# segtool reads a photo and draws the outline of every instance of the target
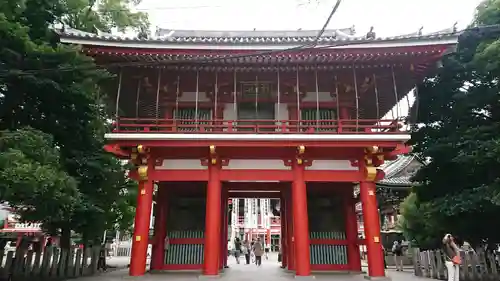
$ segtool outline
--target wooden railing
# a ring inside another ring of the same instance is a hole
[[[402,124],[396,120],[384,120],[366,119],[354,120],[350,119],[336,120],[231,120],[189,120],[134,118],[119,118],[114,124],[113,132],[118,133],[225,133],[262,134],[284,134],[291,133],[295,134],[299,133],[312,134],[336,134],[340,133],[351,134],[388,134],[401,133]]]

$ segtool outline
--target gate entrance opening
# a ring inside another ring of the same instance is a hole
[[[151,238],[153,249],[151,268],[155,270],[200,270],[206,275],[216,275],[226,267],[235,237],[250,241],[260,237],[265,247],[281,253],[281,267],[295,271],[297,275],[308,276],[313,271],[342,271],[361,272],[359,245],[365,242],[358,239],[353,183],[343,182],[302,182],[299,177],[294,181],[263,182],[213,181],[205,182],[160,182],[155,200],[154,218],[154,233]],[[132,255],[132,263],[140,262]]]

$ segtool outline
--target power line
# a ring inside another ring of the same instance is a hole
[[[96,65],[79,67],[50,68],[44,69],[20,70],[14,75],[32,75],[38,73],[55,71],[56,72],[93,69],[98,68],[120,67],[131,66],[146,66],[151,64],[155,65],[159,63],[163,65],[170,64],[197,63],[202,63],[235,59],[239,59],[243,58],[276,54],[307,49],[317,47],[319,40],[324,33],[333,16],[338,9],[342,0],[337,0],[322,28],[315,37],[313,41],[302,45],[280,50],[273,50],[260,52],[256,52],[249,54],[233,55],[229,55],[212,58],[180,60],[175,61],[161,62],[156,61],[152,62],[125,62]],[[351,42],[345,43],[330,45],[324,47],[335,47],[340,46],[351,45],[354,43]],[[0,77],[4,77],[7,75],[0,73]],[[372,42],[363,42],[367,44]],[[362,44],[362,42],[356,44]]]

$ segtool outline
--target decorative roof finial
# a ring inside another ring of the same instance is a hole
[[[455,33],[457,32],[457,28],[458,22],[455,22],[452,28],[452,32]]]
[[[366,39],[375,39],[376,37],[376,33],[374,31],[374,27],[372,26],[371,25],[370,30],[366,35]]]
[[[423,32],[422,34],[423,31],[423,27],[424,28],[422,25],[418,31],[418,36],[422,36]]]
[[[353,26],[350,28],[350,35],[355,35],[356,31],[355,29],[355,25],[351,25]]]

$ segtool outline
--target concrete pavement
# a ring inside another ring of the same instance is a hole
[[[226,281],[262,281],[267,280],[271,281],[294,280],[294,275],[285,271],[279,267],[277,260],[276,255],[271,255],[269,260],[263,259],[262,267],[258,267],[254,264],[247,265],[243,264],[243,258],[238,265],[233,257],[229,257],[229,264],[230,268],[225,270],[216,280]],[[148,274],[143,277],[128,277],[128,269],[122,269],[96,276],[81,278],[82,281],[119,281],[126,280],[161,281],[165,280],[174,281],[195,281],[208,278],[200,278],[200,272],[180,273],[166,273]],[[332,274],[319,273],[315,275],[315,279],[320,280],[343,281],[358,281],[365,280],[362,275]],[[432,279],[419,278],[414,277],[411,271],[405,272],[397,272],[389,269],[388,274],[394,281],[423,281]],[[115,265],[123,266],[128,264],[128,258],[116,257],[107,261],[109,265]]]

